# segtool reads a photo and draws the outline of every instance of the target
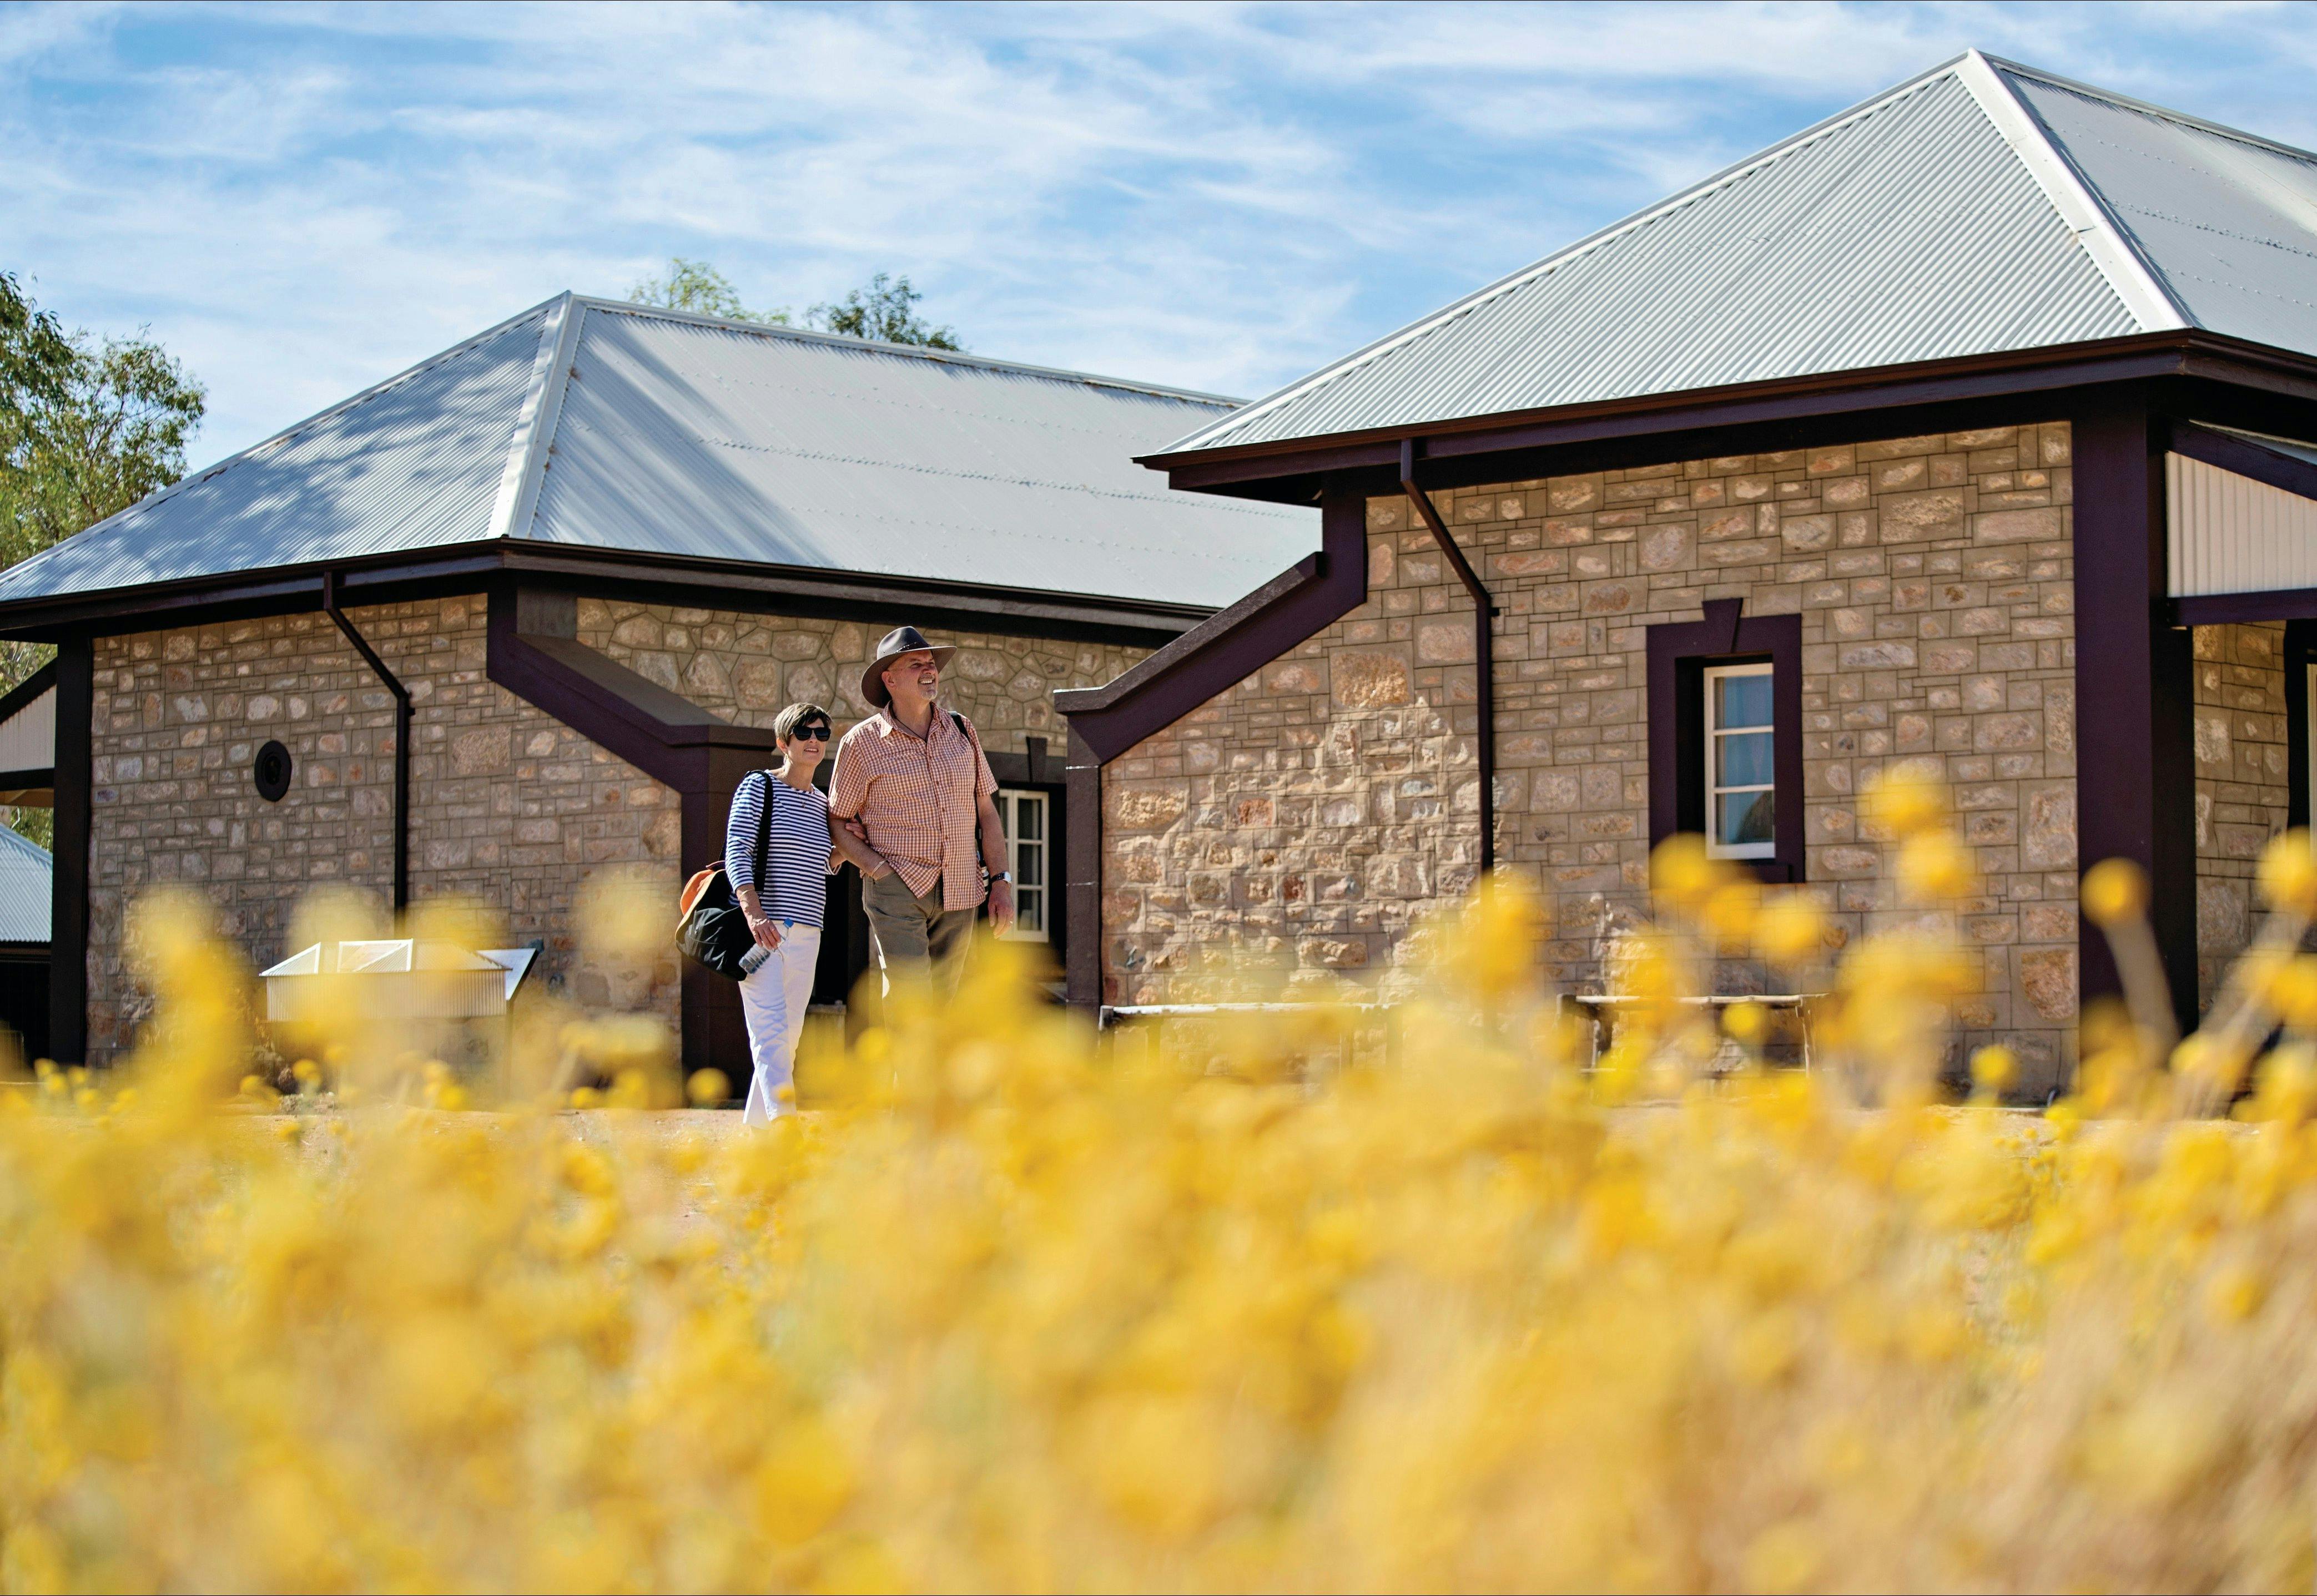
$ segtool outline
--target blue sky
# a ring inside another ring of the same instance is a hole
[[[0,260],[71,323],[113,333],[148,325],[211,388],[197,462],[230,452],[566,287],[617,296],[674,254],[712,260],[755,305],[807,307],[882,270],[908,272],[977,353],[1256,395],[1970,45],[2304,146],[2317,146],[2317,10],[2305,5],[1427,5],[103,6],[0,5]]]

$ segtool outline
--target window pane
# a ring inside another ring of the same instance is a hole
[[[1717,753],[1715,784],[1722,787],[1767,785],[1774,781],[1774,736],[1767,732],[1746,732],[1715,738]]]
[[[1036,888],[1044,885],[1043,856],[1044,851],[1042,843],[1024,843],[1014,844],[1014,869],[1017,884],[1024,887]]]
[[[1772,676],[1766,673],[1749,675],[1715,677],[1716,700],[1714,722],[1717,728],[1745,727],[1769,727],[1772,723]]]
[[[1042,890],[1032,888],[1017,894],[1016,925],[1017,934],[1042,937],[1045,930],[1043,911],[1044,895]]]
[[[1726,846],[1758,843],[1767,844],[1775,843],[1774,793],[1767,791],[1720,795],[1717,798],[1716,841]]]
[[[1014,834],[1024,841],[1040,841],[1043,835],[1042,825],[1045,805],[1042,798],[1023,795],[1017,798],[1016,822]]]

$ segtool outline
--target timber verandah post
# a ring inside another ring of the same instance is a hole
[[[2193,644],[2190,630],[2173,625],[2168,611],[2161,425],[2141,390],[2103,392],[2073,417],[2073,567],[2077,612],[2075,664],[2079,871],[2110,857],[2131,860],[2149,875],[2151,916],[2176,1016],[2186,1030],[2197,1014],[2193,731]],[[2100,931],[2080,917],[2080,996],[2084,1003],[2121,992],[2120,978]]]

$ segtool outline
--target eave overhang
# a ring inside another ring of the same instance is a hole
[[[508,539],[0,603],[0,637],[52,642],[67,635],[123,633],[319,609],[327,575],[335,577],[343,603],[357,605],[489,589],[511,578],[583,593],[762,613],[878,620],[903,611],[924,624],[1058,638],[1096,638],[1159,646],[1213,613],[1208,607],[747,562],[672,557]]]
[[[1293,503],[1311,503],[1329,475],[1396,471],[1401,441],[1416,440],[1427,464],[1427,480],[1445,486],[1550,473],[1505,466],[1511,458],[1590,444],[1628,444],[1709,431],[1785,425],[1809,419],[2040,394],[2117,383],[2171,378],[2199,379],[2317,403],[2317,358],[2196,329],[2179,329],[2084,343],[1402,425],[1221,449],[1138,456],[1138,463],[1166,473],[1173,488]]]

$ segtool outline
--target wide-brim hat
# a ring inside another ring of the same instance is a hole
[[[937,667],[945,667],[957,650],[954,646],[934,646],[914,627],[903,626],[890,631],[880,642],[874,657],[865,669],[861,682],[861,695],[867,703],[881,709],[889,706],[890,695],[881,678],[884,671],[895,659],[913,652],[928,651],[934,655]]]

